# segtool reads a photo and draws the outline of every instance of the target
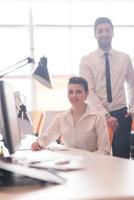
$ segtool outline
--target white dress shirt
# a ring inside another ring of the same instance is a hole
[[[121,52],[116,51],[112,49],[108,52],[109,56],[110,66],[111,77],[112,95],[112,99],[113,99],[111,103],[107,102],[106,86],[105,71],[105,66],[104,51],[100,49],[95,50],[97,51],[91,53],[88,55],[83,57],[80,64],[80,76],[84,77],[88,82],[89,84],[89,90],[88,103],[90,103],[94,106],[95,106],[98,111],[108,112],[120,109],[125,106],[127,105],[131,113],[134,113],[134,72],[132,64],[130,57],[126,54]],[[126,100],[125,84],[126,82],[127,99],[127,103]]]
[[[60,135],[62,139],[62,143],[63,143],[70,146],[74,148],[77,148],[87,150],[91,152],[95,152],[103,154],[110,154],[110,146],[109,139],[108,130],[104,115],[101,114],[91,110],[90,106],[87,105],[87,108],[85,112],[79,120],[74,126],[73,118],[71,113],[71,109],[59,115],[50,125],[44,134],[44,136],[38,138],[38,142],[40,146],[45,148],[48,145],[52,142],[59,138]]]

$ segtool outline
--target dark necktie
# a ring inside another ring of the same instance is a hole
[[[110,69],[110,65],[108,57],[108,54],[106,53],[104,54],[105,58],[105,65],[106,79],[106,85],[107,97],[107,101],[111,103],[112,101],[112,97],[111,84]]]

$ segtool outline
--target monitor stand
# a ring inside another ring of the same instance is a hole
[[[0,169],[0,187],[15,186],[26,186],[31,185],[29,186],[34,185],[43,185],[47,184],[47,182],[39,180],[29,177],[17,174],[12,172],[6,171],[2,169]]]
[[[34,185],[40,184],[43,185],[47,183],[47,182],[39,180],[29,177],[17,174],[17,173],[12,172],[2,169],[0,169],[0,187],[15,186],[19,186]],[[1,160],[7,163],[12,163],[12,159],[11,157],[7,157],[1,156],[0,159]]]
[[[17,164],[16,164],[12,162],[12,158],[8,157],[1,157],[0,160],[0,187],[3,186],[17,186],[39,184],[44,185],[44,184],[48,186],[50,185],[61,184],[65,183],[65,179],[58,174],[57,172],[49,170],[49,169],[40,170],[35,168],[30,168],[30,167]]]
[[[39,181],[39,180],[24,176],[20,175],[10,172],[2,170],[0,170],[0,187],[3,186],[1,187],[14,186],[19,186],[34,185],[38,185],[36,184],[40,185],[39,184],[43,185],[46,183],[43,181]]]

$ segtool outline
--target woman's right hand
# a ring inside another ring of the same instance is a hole
[[[37,143],[39,142],[33,142],[31,146],[31,149],[34,151],[38,151],[42,149],[42,147]]]

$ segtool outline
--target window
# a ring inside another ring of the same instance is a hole
[[[28,110],[63,110],[69,107],[69,104],[67,98],[66,88],[68,77],[79,74],[79,64],[82,57],[97,48],[97,44],[94,37],[93,26],[95,19],[100,16],[106,16],[111,18],[115,27],[114,31],[113,46],[114,48],[127,53],[131,56],[132,60],[134,59],[133,45],[134,45],[133,37],[134,33],[134,15],[133,11],[134,3],[132,0],[84,0],[31,0],[32,1],[26,0],[1,0],[0,3],[0,60],[0,71],[28,57],[34,57],[35,61],[34,66],[30,64],[5,76],[5,80],[10,82],[13,85],[14,89],[20,91],[25,96]],[[41,56],[46,56],[48,59],[48,69],[50,73],[53,86],[52,90],[45,87],[31,78],[31,73],[37,66]],[[53,99],[55,99],[55,103],[53,103]]]

